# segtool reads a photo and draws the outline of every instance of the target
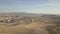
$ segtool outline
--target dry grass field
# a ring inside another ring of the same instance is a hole
[[[22,18],[18,17],[20,18],[16,17],[11,18],[10,16],[10,19],[7,15],[7,19],[5,18],[3,19],[2,17],[0,20],[0,34],[60,34],[60,17],[59,16],[55,16],[49,15],[51,16],[47,15],[48,16],[44,15],[46,16],[34,17],[28,17],[24,16],[26,17],[20,17]],[[3,15],[3,17],[4,17],[4,16]]]
[[[47,31],[47,29],[46,31],[44,27],[48,25],[49,25],[51,24],[40,23],[32,22],[34,23],[24,24],[20,24],[11,26],[7,25],[0,25],[0,34],[49,34]]]

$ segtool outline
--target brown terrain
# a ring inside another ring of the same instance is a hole
[[[41,15],[40,14],[28,14],[28,15],[25,15],[26,13],[23,14],[23,16],[20,15],[20,16],[18,14],[20,13],[14,13],[12,16],[9,14],[4,16],[4,13],[3,16],[0,16],[0,34],[60,34],[60,16],[59,15],[47,15],[47,14],[41,14]],[[35,15],[38,15],[38,16],[35,16]],[[1,13],[0,15],[2,15]],[[27,16],[30,15],[30,16]],[[16,15],[15,14],[16,14]],[[9,16],[10,15],[10,16]],[[14,16],[13,15],[14,15]],[[18,15],[18,16],[17,15]],[[24,15],[25,15],[25,16]],[[31,15],[32,15],[32,16]],[[34,15],[34,16],[33,15]],[[40,15],[40,16],[39,15]]]

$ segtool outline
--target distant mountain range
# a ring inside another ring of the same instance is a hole
[[[19,12],[13,12],[11,13],[0,13],[0,16],[44,16],[42,15],[46,16],[50,15],[51,16],[56,16],[52,14],[41,14],[43,13],[39,14],[31,13]]]
[[[13,12],[11,13],[0,13],[0,16],[40,16],[41,14],[30,13],[18,12]]]

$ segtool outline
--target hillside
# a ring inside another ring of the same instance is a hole
[[[0,34],[59,34],[60,32],[60,15],[56,15],[48,14],[40,14],[26,13],[20,13],[16,12],[18,13],[0,13]],[[12,16],[14,17],[11,17]],[[18,16],[18,17],[17,18],[17,16]],[[22,16],[24,17],[21,17]],[[33,16],[33,17],[32,18],[32,16]]]

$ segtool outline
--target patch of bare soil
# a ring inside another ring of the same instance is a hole
[[[43,23],[39,23],[33,22],[35,23],[25,24],[21,24],[14,26],[1,25],[0,26],[0,34],[49,34],[47,30],[43,30],[46,28],[43,27],[48,25]]]

